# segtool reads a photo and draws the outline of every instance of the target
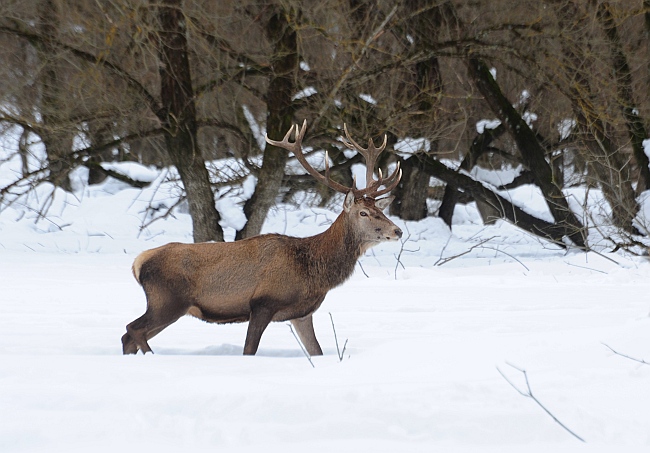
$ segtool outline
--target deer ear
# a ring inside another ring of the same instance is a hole
[[[382,211],[390,205],[395,198],[394,196],[390,196],[385,198],[379,199],[375,201],[375,206],[382,210]]]
[[[346,195],[344,202],[343,207],[346,213],[350,211],[350,210],[354,204],[355,199],[353,191],[349,191]]]

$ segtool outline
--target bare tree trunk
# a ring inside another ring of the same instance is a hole
[[[271,65],[273,74],[269,84],[266,100],[268,114],[267,125],[267,135],[272,138],[277,139],[283,136],[293,124],[295,111],[291,97],[294,91],[298,62],[296,33],[287,21],[285,11],[279,10],[269,20],[266,31],[267,35],[273,46],[273,54],[271,58]],[[257,176],[257,183],[253,196],[244,204],[244,212],[247,218],[247,222],[243,229],[237,232],[236,239],[242,239],[260,234],[264,222],[270,209],[274,204],[281,188],[284,175],[284,170],[288,157],[287,151],[267,144],[264,154],[262,166]]]
[[[611,11],[611,6],[607,1],[598,6],[598,18],[609,42],[612,54],[614,75],[618,95],[617,100],[621,109],[629,135],[633,152],[639,171],[639,175],[637,191],[641,192],[650,189],[650,161],[644,151],[643,141],[649,137],[641,117],[639,117],[633,94],[631,73],[627,58],[622,47],[617,26]],[[650,8],[650,2],[646,1],[648,8]]]
[[[402,178],[391,194],[396,197],[394,202],[390,206],[390,213],[404,220],[421,220],[427,216],[427,189],[429,185],[430,176],[424,172],[421,153],[411,155],[411,156],[401,162]]]
[[[391,214],[396,215],[405,220],[420,220],[426,217],[428,213],[427,206],[427,190],[429,186],[429,176],[423,172],[421,158],[419,154],[415,154],[402,161],[402,167],[403,175],[398,185],[391,193],[397,198],[390,208]],[[419,112],[429,113],[434,107],[435,101],[434,95],[442,92],[442,83],[437,58],[427,61],[416,64],[416,76],[414,97],[420,101],[416,104]],[[438,144],[434,139],[430,144],[429,153],[437,154]],[[419,115],[415,115],[415,121],[418,120]]]
[[[19,140],[18,145],[18,152],[20,156],[21,162],[21,172],[24,179],[29,173],[29,157],[28,141],[29,131],[23,127]]]
[[[501,125],[494,129],[487,129],[475,138],[460,164],[460,169],[465,171],[470,172],[475,165],[479,157],[486,152],[493,140],[505,133],[505,127]],[[441,205],[439,211],[439,216],[451,229],[454,209],[460,197],[460,193],[456,187],[448,183],[445,189]],[[484,223],[488,223],[493,222],[492,215],[488,213],[493,211],[489,208],[480,208],[479,210],[483,219]],[[476,200],[478,206],[483,205],[483,202]],[[485,211],[485,217],[481,209]]]
[[[49,182],[67,191],[71,190],[69,177],[70,167],[69,159],[72,148],[72,134],[66,129],[67,123],[67,110],[63,104],[64,98],[61,87],[62,80],[61,67],[57,58],[57,49],[46,40],[38,44],[39,57],[43,66],[41,77],[41,103],[40,108],[43,122],[41,138],[45,147],[49,174]],[[57,34],[58,10],[57,6],[53,0],[42,0],[39,6],[39,31],[45,37],[54,39]]]
[[[645,33],[646,40],[650,42],[650,0],[643,0],[644,17]],[[648,63],[648,71],[650,74],[650,56],[649,54],[647,59]],[[648,46],[648,50],[650,51],[650,46]]]
[[[427,216],[427,192],[430,178],[422,169],[421,156],[415,154],[402,162],[403,175],[397,187],[391,193],[397,198],[390,208],[391,214],[396,215],[405,220],[421,220]],[[428,61],[418,63],[415,68],[416,74],[414,99],[420,99],[416,105],[419,112],[428,113],[433,109],[436,101],[434,96],[442,92],[442,82],[437,58],[433,58]],[[431,141],[429,153],[436,154],[438,146],[437,141]],[[421,34],[426,31],[420,30]],[[419,115],[415,115],[416,120]]]
[[[89,171],[88,180],[89,185],[99,184],[106,180],[108,176],[106,172],[101,170],[101,162],[105,161],[105,157],[109,156],[112,150],[110,149],[99,153],[92,154],[86,162]],[[88,123],[88,129],[87,133],[89,140],[93,146],[100,146],[111,141],[111,136],[107,127],[99,126],[93,122]]]
[[[515,142],[520,152],[524,166],[533,173],[535,182],[539,187],[556,222],[576,245],[584,247],[585,243],[583,226],[570,209],[567,201],[559,187],[553,182],[553,174],[550,164],[546,161],[544,149],[538,141],[536,136],[521,116],[503,94],[484,62],[474,57],[469,57],[467,61],[470,77],[475,85],[484,97],[492,112],[500,119]]]
[[[396,215],[405,220],[421,220],[427,216],[427,195],[430,177],[423,171],[421,156],[415,154],[402,162],[403,175],[398,185],[391,193],[397,198],[390,208],[391,214]],[[432,110],[439,104],[443,89],[442,79],[439,62],[437,56],[417,63],[413,67],[414,75],[414,81],[407,80],[403,82],[408,102],[414,107],[413,118],[413,124],[420,125],[430,119]],[[405,13],[411,17],[406,23],[403,31],[406,39],[412,42],[413,50],[424,51],[431,45],[433,38],[439,35],[439,30],[443,23],[447,5],[441,4],[435,0],[411,0],[404,3]],[[437,138],[431,141],[429,153],[436,155],[439,145]]]
[[[185,20],[181,6],[182,0],[163,0],[151,4],[157,7],[160,30],[158,34],[158,56],[160,60],[159,72],[161,84],[160,89],[165,131],[164,136],[168,153],[182,180],[186,194],[193,225],[194,242],[215,241],[223,241],[223,232],[219,222],[219,215],[215,206],[214,195],[211,188],[208,174],[202,154],[198,146],[196,113],[188,55]]]
[[[575,45],[568,45],[564,40],[561,45],[565,61],[564,70],[569,81],[569,95],[582,139],[589,154],[586,159],[597,178],[604,195],[612,210],[612,222],[618,227],[630,233],[637,234],[637,229],[632,225],[639,208],[626,170],[626,160],[616,148],[607,133],[608,126],[606,121],[593,106],[591,101],[592,91],[587,75],[587,71],[584,67],[587,60],[580,47]],[[556,5],[556,12],[560,27],[565,30],[570,30],[575,23],[575,18],[579,16],[578,8],[573,2],[564,0],[552,0]]]

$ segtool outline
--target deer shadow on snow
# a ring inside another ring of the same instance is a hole
[[[206,347],[201,349],[187,348],[158,348],[155,355],[172,356],[242,356],[244,347],[230,344],[222,344]],[[255,355],[263,357],[290,358],[305,357],[304,352],[298,348],[285,349],[275,348],[260,348]],[[330,350],[326,348],[323,351],[323,355],[328,356],[330,355],[334,356],[337,354],[334,348]]]

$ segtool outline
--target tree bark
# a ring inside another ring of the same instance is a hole
[[[427,189],[429,185],[430,176],[423,171],[422,154],[418,153],[411,156],[401,161],[402,178],[391,194],[395,196],[395,200],[390,206],[390,213],[404,220],[411,220],[415,221],[423,219],[427,216]]]
[[[193,237],[195,242],[214,241],[223,241],[223,231],[219,223],[219,218],[204,159],[198,146],[196,112],[188,54],[185,20],[182,10],[181,0],[162,0],[151,4],[157,6],[160,30],[158,34],[158,55],[160,62],[160,91],[164,122],[164,137],[168,153],[172,162],[176,166],[185,189],[193,226]]]
[[[585,158],[596,177],[605,198],[611,207],[613,224],[627,232],[634,234],[638,233],[637,229],[632,225],[639,208],[636,202],[634,191],[626,174],[626,160],[616,148],[607,133],[608,125],[606,121],[593,105],[591,101],[592,91],[585,67],[587,60],[579,45],[567,45],[566,41],[562,41],[561,47],[565,62],[563,69],[569,82],[569,96],[583,142],[589,154]],[[572,1],[560,0],[553,0],[561,29],[570,30],[579,14],[578,8]]]
[[[650,42],[650,0],[643,0],[644,17],[644,21],[645,35],[646,41]],[[647,52],[647,70],[650,74],[650,46],[647,46],[648,51]]]
[[[43,124],[41,138],[45,148],[49,175],[48,180],[54,185],[67,191],[71,191],[69,174],[72,169],[69,160],[72,149],[72,133],[66,128],[67,112],[61,87],[62,68],[57,59],[57,49],[47,40],[38,43],[37,47],[39,56],[43,67],[40,78],[41,92],[41,103],[40,107]],[[58,31],[58,18],[59,12],[57,6],[53,0],[43,0],[39,6],[39,30],[42,35],[51,39],[55,39]]]
[[[439,105],[443,90],[443,84],[439,61],[436,56],[427,60],[418,62],[413,67],[413,80],[405,79],[402,83],[407,97],[406,102],[412,106],[412,123],[415,130],[429,128],[428,124],[432,119],[432,111]],[[423,171],[420,154],[415,154],[401,162],[403,174],[399,184],[392,193],[397,199],[390,205],[390,213],[406,220],[421,220],[427,216],[427,195],[430,177]],[[433,0],[410,0],[404,3],[405,14],[411,17],[404,26],[402,32],[406,40],[411,42],[414,51],[426,51],[438,35],[444,19],[446,5]],[[430,143],[429,153],[435,155],[440,147],[436,137]]]
[[[486,152],[493,140],[497,139],[505,132],[505,128],[502,124],[494,129],[486,129],[474,139],[468,151],[465,155],[459,167],[462,170],[470,172],[475,165],[479,157]],[[451,228],[452,224],[454,209],[461,195],[457,188],[451,184],[446,185],[438,216]],[[492,219],[487,216],[483,218],[484,223],[488,223]]]
[[[584,227],[569,207],[567,201],[559,187],[554,181],[551,167],[545,158],[545,153],[535,134],[521,116],[507,99],[494,79],[483,61],[475,57],[470,56],[467,60],[470,78],[484,97],[491,110],[500,120],[517,145],[521,155],[524,166],[532,172],[556,223],[577,246],[584,247],[585,243],[584,232]]]
[[[402,161],[402,177],[399,184],[391,193],[397,198],[390,208],[391,214],[396,215],[402,219],[416,221],[424,218],[428,215],[427,204],[427,190],[429,186],[429,178],[422,170],[422,163],[419,155],[415,154]],[[416,93],[413,93],[413,98],[419,101],[416,104],[418,112],[414,116],[414,120],[418,122],[418,116],[423,116],[427,114],[433,109],[437,99],[434,95],[441,95],[442,89],[442,82],[437,57],[424,62],[417,63],[414,68],[416,73],[415,87]],[[428,153],[436,154],[439,144],[433,139],[430,144],[431,148]],[[424,33],[424,29],[419,32]]]
[[[287,21],[285,11],[279,10],[271,17],[267,25],[266,33],[273,46],[273,53],[271,57],[272,77],[269,83],[266,99],[268,116],[267,123],[267,135],[271,138],[278,139],[284,136],[289,129],[293,125],[295,110],[291,97],[294,92],[298,61],[296,32]],[[266,144],[262,165],[257,175],[257,182],[254,193],[244,206],[244,213],[248,221],[243,228],[237,232],[236,239],[242,239],[260,234],[263,224],[281,189],[285,166],[288,158],[288,151]]]
[[[611,11],[611,6],[607,1],[599,5],[597,15],[611,48],[613,68],[617,91],[617,101],[622,112],[629,135],[633,152],[639,171],[639,175],[637,191],[641,192],[650,189],[650,162],[644,150],[643,141],[649,137],[644,125],[643,119],[637,114],[638,110],[634,100],[632,85],[632,77],[629,65],[620,40],[617,26]]]

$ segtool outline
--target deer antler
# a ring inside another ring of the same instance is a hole
[[[302,141],[308,124],[305,119],[301,128],[296,125],[292,126],[281,141],[272,140],[265,136],[267,143],[291,151],[306,171],[318,181],[338,192],[345,193],[352,191],[356,199],[366,196],[374,198],[389,192],[396,186],[400,179],[402,174],[398,164],[396,170],[387,178],[383,178],[381,168],[378,172],[380,178],[374,181],[373,177],[374,167],[378,156],[386,148],[387,140],[385,135],[382,147],[376,148],[371,138],[367,149],[361,148],[349,135],[346,124],[344,128],[347,139],[342,138],[344,145],[351,149],[355,149],[365,158],[367,168],[366,189],[356,189],[356,179],[351,188],[330,179],[329,174],[329,158],[327,152],[325,159],[325,175],[314,169],[307,161],[302,151]],[[291,134],[295,131],[294,142],[290,141]],[[378,190],[381,185],[385,185],[384,189]]]
[[[345,186],[337,182],[330,179],[329,174],[329,158],[326,152],[325,165],[326,165],[325,176],[313,168],[307,161],[302,151],[302,140],[306,131],[307,123],[305,119],[300,130],[297,124],[291,127],[284,137],[282,141],[278,141],[272,140],[265,136],[267,143],[282,148],[286,149],[292,152],[296,158],[309,174],[313,176],[318,181],[338,192],[346,193],[353,189]],[[291,134],[295,130],[295,135],[294,142],[289,141]]]
[[[389,177],[384,179],[380,168],[378,171],[379,179],[375,180],[373,177],[375,165],[378,157],[385,148],[387,144],[387,136],[385,133],[382,145],[377,149],[372,138],[368,138],[368,148],[363,148],[355,141],[350,136],[346,124],[344,124],[344,130],[346,138],[341,137],[342,141],[348,148],[356,150],[363,156],[366,162],[366,189],[357,189],[358,196],[368,196],[375,198],[389,192],[399,183],[402,173],[398,162],[395,170]],[[379,190],[382,185],[385,185],[385,189]]]

